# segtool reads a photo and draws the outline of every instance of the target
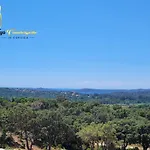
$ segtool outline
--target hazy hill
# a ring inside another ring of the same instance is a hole
[[[42,98],[49,98],[51,99],[60,97],[64,97],[68,99],[69,100],[79,100],[83,101],[94,100],[102,102],[100,103],[111,104],[117,104],[119,103],[124,104],[143,103],[150,103],[150,89],[146,89],[128,90],[115,90],[95,89],[55,89],[35,88],[0,88],[0,97],[7,98],[5,99],[10,99],[13,97],[19,97],[17,98],[23,97]]]

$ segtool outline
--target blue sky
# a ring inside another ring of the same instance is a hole
[[[3,24],[3,30],[14,28],[18,30],[36,30],[37,34],[34,39],[23,40],[7,39],[0,38],[0,87],[34,87],[57,88],[105,88],[109,89],[128,88],[150,88],[150,8],[149,10],[150,2],[149,0],[142,1],[140,0],[93,0],[55,0],[51,1],[47,0],[42,1],[28,0],[25,1],[17,0],[12,1],[0,0],[0,5],[2,6]]]

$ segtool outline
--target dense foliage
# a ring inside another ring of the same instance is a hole
[[[68,150],[75,150],[100,149],[107,150],[120,149],[125,150],[129,144],[140,144],[143,148],[143,150],[147,150],[150,145],[150,105],[113,105],[101,104],[100,102],[92,101],[84,102],[86,101],[69,101],[63,97],[58,97],[57,99],[49,100],[44,99],[24,98],[14,98],[9,101],[2,98],[0,100],[0,146],[3,147],[10,146],[14,145],[13,136],[18,135],[22,144],[18,145],[21,147],[25,147],[29,150],[33,149],[32,148],[34,144],[42,148],[46,148],[50,150],[52,146],[53,147],[62,147]]]

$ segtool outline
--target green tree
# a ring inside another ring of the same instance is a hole
[[[105,123],[102,127],[102,140],[104,143],[104,149],[109,150],[113,150],[115,147],[114,143],[116,142],[116,131],[112,123],[110,122]]]
[[[101,141],[102,133],[102,129],[101,131],[102,127],[102,124],[98,124],[92,123],[91,124],[87,126],[82,128],[77,134],[85,143],[90,144],[90,148],[93,150],[94,148],[95,143],[97,143],[97,150],[99,147],[99,142]]]
[[[22,138],[25,139],[26,143],[26,148],[29,150],[33,149],[32,148],[32,146],[34,142],[33,136],[34,138],[33,131],[35,129],[36,129],[35,123],[35,119],[33,118],[36,118],[35,114],[32,110],[32,109],[22,104],[20,104],[14,107],[15,108],[10,109],[9,114],[9,119],[10,127],[9,129],[10,131],[20,135],[21,140]]]
[[[116,122],[116,135],[118,140],[121,141],[121,146],[122,150],[126,150],[126,148],[128,145],[129,144],[135,143],[136,142],[135,140],[136,124],[135,120],[127,119],[122,119]]]
[[[143,150],[147,150],[150,146],[150,122],[147,123],[147,124],[139,126],[138,128],[138,132],[139,144],[140,142],[143,148]]]
[[[56,147],[57,145],[62,144],[67,141],[71,140],[72,136],[73,136],[73,132],[70,130],[69,126],[68,126],[64,123],[60,114],[54,111],[50,111],[44,110],[46,111],[41,111],[38,115],[40,122],[39,120],[40,128],[40,134],[41,140],[46,147],[50,150],[52,146]]]

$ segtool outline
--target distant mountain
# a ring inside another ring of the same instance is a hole
[[[73,89],[69,88],[71,89],[67,88],[69,89],[65,88],[31,88],[32,90],[41,91],[53,91],[57,92],[55,91],[60,92],[74,92],[82,94],[107,94],[117,92],[124,92],[128,90],[118,89],[92,89],[88,88],[78,89]]]
[[[124,92],[128,90],[114,89],[115,90],[111,89],[93,89],[83,88],[85,89],[81,89],[73,90],[73,91],[84,94],[108,94],[116,92]]]

